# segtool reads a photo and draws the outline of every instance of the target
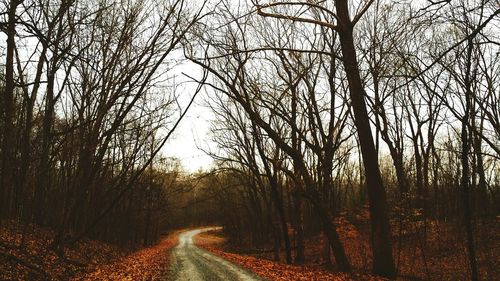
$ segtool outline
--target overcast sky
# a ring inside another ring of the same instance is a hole
[[[162,154],[165,156],[178,158],[186,170],[190,172],[195,172],[201,169],[205,170],[210,169],[213,162],[211,157],[205,154],[202,149],[208,149],[213,147],[209,134],[210,120],[214,119],[210,109],[204,106],[205,94],[203,90],[195,99],[195,101],[175,131],[172,137],[162,149]],[[192,63],[186,62],[176,67],[171,72],[176,76],[176,80],[179,85],[177,89],[180,99],[181,106],[185,108],[196,89],[196,83],[192,82],[181,82],[188,80],[182,73],[195,77],[199,77],[201,73],[200,69]]]

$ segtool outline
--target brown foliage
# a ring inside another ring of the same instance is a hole
[[[164,279],[168,275],[169,265],[169,250],[177,244],[177,232],[162,239],[157,245],[140,250],[120,259],[108,264],[102,265],[97,265],[85,273],[78,276],[71,280],[132,280],[136,281],[143,280],[155,280]]]
[[[105,263],[113,259],[120,257],[124,252],[115,247],[105,243],[89,240],[83,240],[75,244],[64,249],[64,257],[60,257],[54,252],[50,250],[50,244],[55,234],[53,230],[32,225],[25,225],[19,224],[14,221],[2,221],[0,232],[0,280],[66,280],[75,274],[84,270],[88,265]],[[21,246],[23,230],[26,230],[25,237],[25,243]]]
[[[154,246],[136,251],[128,254],[123,250],[111,245],[97,241],[89,240],[84,240],[64,249],[64,257],[60,257],[49,247],[55,234],[53,230],[32,225],[21,225],[13,221],[4,221],[0,230],[0,280],[142,280],[156,280],[161,279],[167,275],[169,267],[169,250],[177,244],[177,232],[167,236]],[[25,245],[21,246],[23,228],[26,227]]]
[[[360,274],[349,274],[330,271],[318,265],[288,265],[272,261],[267,259],[254,257],[249,255],[243,255],[227,252],[223,250],[224,238],[217,237],[210,233],[203,233],[196,237],[196,244],[204,248],[213,253],[254,272],[260,276],[268,280],[301,280],[305,281],[320,280],[345,281],[349,280],[386,280],[382,278],[376,278],[368,275]]]

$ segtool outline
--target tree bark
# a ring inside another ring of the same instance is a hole
[[[323,226],[323,231],[327,238],[334,255],[334,257],[340,271],[345,272],[350,272],[351,270],[350,264],[348,259],[346,255],[335,225],[331,220],[331,216],[324,204],[320,200],[315,194],[308,194],[308,197],[311,201],[316,212],[319,216]]]
[[[8,21],[6,29],[7,37],[6,63],[5,68],[5,85],[2,98],[3,108],[3,123],[2,158],[0,196],[0,218],[9,214],[6,212],[10,211],[6,207],[10,205],[9,198],[9,192],[12,190],[15,154],[14,153],[14,107],[14,93],[15,89],[14,76],[14,61],[15,39],[16,32],[15,28],[16,24],[16,10],[19,3],[17,0],[11,0],[10,3],[8,13]]]
[[[294,262],[297,264],[301,264],[305,261],[304,250],[304,233],[303,229],[302,208],[302,199],[300,195],[296,193],[293,194],[294,206],[295,227],[296,235],[296,253]]]
[[[470,116],[472,93],[471,88],[471,73],[472,55],[473,45],[472,38],[468,40],[467,53],[466,69],[464,85],[465,87],[465,113],[462,122],[461,134],[462,150],[461,155],[462,173],[461,184],[464,215],[464,222],[466,234],[468,255],[471,272],[471,280],[475,281],[479,281],[479,274],[476,260],[474,239],[472,221],[472,210],[470,202],[469,165],[469,154],[471,146],[468,134],[468,124]]]
[[[256,124],[252,121],[252,126],[254,133],[258,150],[262,161],[264,165],[265,170],[271,189],[271,195],[279,217],[283,237],[285,245],[286,261],[287,265],[292,263],[291,247],[290,238],[288,232],[288,228],[286,220],[283,202],[278,190],[277,172],[275,168],[272,172],[265,154],[260,137],[257,132]]]
[[[360,76],[353,39],[353,25],[350,19],[347,0],[338,0],[336,3],[337,14],[339,21],[338,31],[343,55],[343,62],[347,77],[354,116],[354,120],[359,139],[361,152],[363,159],[367,184],[370,207],[370,214],[372,233],[373,272],[378,275],[390,278],[396,278],[396,273],[393,258],[391,244],[391,235],[389,222],[386,207],[386,195],[378,164],[378,160],[368,117],[365,100],[365,92],[363,88]]]

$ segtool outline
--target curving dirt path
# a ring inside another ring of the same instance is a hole
[[[217,280],[238,281],[236,280],[253,281],[262,280],[261,278],[224,259],[214,255],[198,247],[194,244],[193,237],[202,232],[213,230],[215,228],[204,228],[184,232],[179,235],[179,245],[172,250],[172,259],[171,280],[188,281],[209,280],[207,281]]]

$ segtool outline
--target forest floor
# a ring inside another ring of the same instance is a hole
[[[105,243],[89,240],[83,240],[70,247],[66,247],[64,251],[64,258],[59,257],[55,252],[50,249],[50,245],[55,235],[54,230],[33,225],[25,225],[12,220],[1,221],[0,234],[0,280],[67,280],[76,274],[97,264],[102,264],[125,256],[126,252],[114,246]],[[23,232],[25,233],[23,242]]]
[[[340,236],[355,273],[351,275],[335,272],[334,266],[327,266],[325,261],[324,240],[321,235],[308,237],[305,242],[305,254],[306,262],[303,266],[283,264],[284,258],[282,251],[281,262],[273,261],[272,245],[268,245],[258,249],[249,245],[243,246],[228,242],[219,232],[211,232],[203,233],[195,238],[198,245],[214,253],[255,272],[259,275],[270,280],[385,280],[370,275],[371,257],[368,232],[362,224],[355,226],[344,217],[340,217],[336,222]],[[409,224],[400,231],[397,227],[393,225],[394,253],[395,262],[398,268],[398,280],[470,280],[470,275],[464,238],[460,230],[450,223],[438,223],[430,221],[417,226]],[[476,243],[478,264],[482,280],[500,280],[500,225],[498,221],[476,222],[477,232]],[[330,260],[334,261],[333,255]]]
[[[139,281],[154,280],[168,280],[170,273],[170,255],[171,249],[177,245],[179,232],[177,231],[160,240],[158,244],[132,253],[126,256],[109,263],[105,264],[88,267],[86,271],[76,276],[70,280],[84,281],[91,280],[121,280]]]
[[[202,233],[195,237],[195,244],[205,249],[234,263],[254,272],[266,280],[277,280],[318,281],[323,280],[340,281],[363,280],[386,280],[372,276],[368,274],[349,274],[332,271],[317,263],[309,263],[302,265],[289,265],[279,262],[273,261],[262,255],[253,255],[234,252],[235,248],[228,244],[225,238],[222,237],[219,231],[212,231]]]
[[[179,231],[167,235],[155,245],[147,248],[125,250],[106,243],[86,239],[65,248],[64,258],[59,257],[54,251],[50,250],[50,244],[55,234],[53,230],[33,225],[25,225],[12,221],[2,221],[0,229],[0,280],[167,280],[171,276],[172,250],[178,243]],[[231,243],[218,232],[201,233],[194,238],[197,245],[268,280],[384,280],[370,275],[371,256],[365,218],[340,217],[336,222],[342,241],[355,273],[351,275],[335,272],[334,266],[327,266],[324,259],[324,240],[322,236],[311,236],[306,239],[305,246],[306,263],[302,265],[287,265],[282,262],[274,262],[270,245],[263,245],[259,248]],[[453,223],[421,222],[408,223],[399,230],[397,221],[393,221],[394,256],[399,272],[400,280],[469,280],[467,254],[462,230],[458,229]],[[475,227],[478,266],[481,274],[481,280],[500,280],[500,217],[495,220],[477,221]],[[25,234],[23,247],[22,245],[23,230]]]
[[[147,248],[136,250],[131,249],[125,250],[106,243],[85,239],[65,248],[64,258],[59,257],[54,251],[50,250],[50,244],[55,234],[53,230],[33,225],[23,225],[13,221],[2,221],[0,232],[0,280],[135,280],[157,280],[166,279],[169,273],[170,251],[177,243],[178,231],[166,236],[157,244]],[[21,247],[23,229],[25,232],[25,243]]]

